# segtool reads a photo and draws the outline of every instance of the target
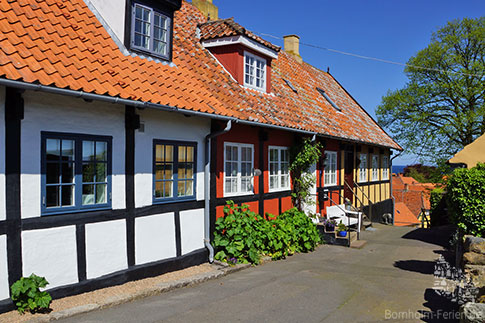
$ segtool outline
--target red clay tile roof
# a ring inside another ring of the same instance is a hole
[[[420,222],[417,218],[409,209],[404,203],[400,202],[396,203],[395,204],[395,214],[394,225],[397,226],[414,226],[420,224]]]
[[[278,52],[281,48],[261,38],[234,21],[234,18],[227,18],[214,21],[205,22],[199,25],[200,31],[200,36],[201,40],[205,40],[221,38],[231,36],[235,36],[242,35],[254,40],[273,50]]]
[[[181,10],[177,11],[174,19],[173,64],[166,64],[136,56],[125,56],[108,33],[82,0],[22,0],[14,1],[0,0],[0,77],[32,83],[159,104],[251,121],[320,133],[325,136],[340,138],[394,148],[401,149],[350,96],[331,75],[307,64],[300,64],[283,51],[273,60],[272,93],[268,94],[247,89],[235,82],[214,57],[202,47],[196,35],[197,26],[207,21],[197,8],[184,1]],[[342,109],[342,113],[338,112],[317,92],[316,87],[324,89],[331,99]],[[282,79],[289,79],[299,92],[293,92]]]

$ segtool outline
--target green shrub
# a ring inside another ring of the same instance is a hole
[[[32,274],[28,277],[22,277],[11,286],[11,297],[17,307],[19,313],[23,314],[27,309],[32,313],[48,309],[52,299],[49,293],[44,291],[41,293],[40,288],[45,288],[48,284],[47,280],[43,277],[36,276],[35,274]]]
[[[263,224],[258,222],[265,222],[263,218],[257,214],[249,210],[249,206],[245,205],[239,207],[234,205],[234,202],[230,201],[224,208],[224,217],[218,218],[215,225],[215,231],[214,244],[217,251],[215,259],[223,261],[234,257],[239,263],[259,263],[260,255],[260,250],[265,248],[261,244],[266,240],[263,234],[265,230],[262,228]]]
[[[453,222],[462,230],[464,234],[469,234],[480,237],[485,237],[485,164],[479,164],[471,169],[456,169],[448,180],[447,185],[448,208]]]
[[[296,252],[303,252],[312,251],[320,241],[319,233],[312,221],[303,213],[294,208],[285,212],[273,220],[267,220],[250,210],[246,204],[238,208],[231,200],[224,208],[225,217],[217,219],[216,224],[214,242],[217,251],[215,256],[217,260],[234,262],[235,258],[240,263],[250,263],[258,264],[262,255],[270,256],[274,259],[280,259]]]

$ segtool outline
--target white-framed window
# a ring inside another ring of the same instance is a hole
[[[360,155],[359,153],[359,158],[360,162],[359,167],[359,182],[366,182],[367,180],[367,154],[363,153],[361,153]]]
[[[274,191],[289,190],[290,188],[289,156],[289,151],[287,147],[269,146],[269,190]]]
[[[376,181],[379,180],[379,160],[378,155],[372,155],[372,165],[371,163],[372,169],[372,175],[371,179],[372,181]]]
[[[132,48],[148,52],[164,58],[169,59],[171,19],[164,14],[149,7],[133,2],[132,11],[131,44]]]
[[[244,52],[244,85],[247,87],[262,91],[266,91],[266,60],[252,54],[248,52]]]
[[[326,157],[325,161],[324,176],[324,186],[333,186],[337,185],[337,152],[333,151],[325,151],[325,155]]]
[[[382,166],[383,172],[382,174],[383,180],[388,180],[389,178],[389,157],[387,156],[382,156]]]
[[[224,145],[224,196],[243,195],[253,193],[253,182],[254,148],[253,144],[230,143],[226,142]]]

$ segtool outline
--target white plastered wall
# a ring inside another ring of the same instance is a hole
[[[174,212],[144,217],[135,218],[135,259],[137,265],[161,260],[169,258],[176,257],[176,246],[175,229]]]
[[[135,146],[135,207],[141,207],[151,205],[153,197],[153,139],[168,140],[173,140],[197,142],[197,175],[196,196],[197,200],[204,200],[204,143],[205,137],[210,131],[210,120],[194,117],[188,117],[178,114],[147,109],[138,112],[144,125],[144,132],[136,131]]]
[[[24,95],[24,118],[22,122],[21,145],[21,202],[22,218],[39,217],[41,212],[41,131],[73,133],[93,135],[112,136],[112,209],[125,209],[125,178],[124,174],[125,148],[125,113],[123,105],[117,105],[95,101],[90,103],[71,97],[27,91]]]
[[[22,231],[22,254],[23,276],[28,276],[33,273],[39,276],[45,277],[49,284],[46,289],[49,289],[78,282],[76,231],[75,226],[64,227],[27,231]]]
[[[9,287],[8,279],[7,256],[6,235],[0,235],[0,301],[9,298]]]
[[[181,211],[180,214],[181,239],[182,255],[186,254],[198,249],[204,248],[204,209],[196,209],[194,210]]]
[[[87,278],[89,279],[98,277],[128,268],[127,261],[126,228],[126,220],[117,220],[106,222],[88,224],[85,226],[86,240],[86,262]]]
[[[91,3],[102,17],[121,42],[125,41],[124,40],[125,16],[125,10],[126,0],[85,0],[86,3]]]
[[[0,221],[6,220],[5,209],[5,120],[4,116],[5,104],[5,88],[0,86]]]

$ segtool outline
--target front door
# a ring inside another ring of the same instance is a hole
[[[345,182],[348,184],[343,183],[341,184],[344,185],[344,197],[350,200],[353,205],[353,201],[354,195],[352,189],[350,189],[354,187],[354,155],[353,151],[345,151],[344,156],[344,176]]]

